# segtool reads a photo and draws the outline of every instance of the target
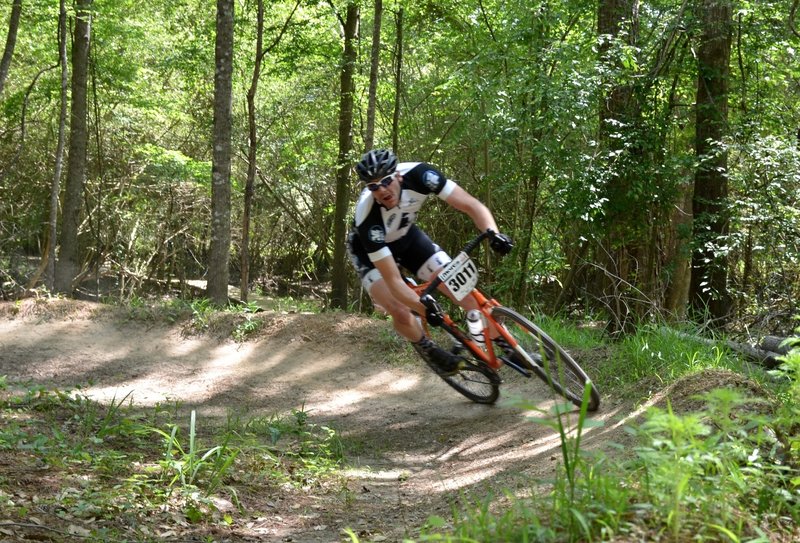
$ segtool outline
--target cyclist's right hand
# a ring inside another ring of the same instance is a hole
[[[429,294],[421,297],[420,301],[426,308],[426,314],[425,316],[428,323],[433,326],[440,326],[444,321],[444,312],[436,300]]]

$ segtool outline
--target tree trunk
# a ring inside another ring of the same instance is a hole
[[[402,89],[403,44],[403,7],[399,7],[396,20],[396,49],[395,60],[396,64],[395,69],[395,95],[393,116],[392,129],[392,147],[395,153],[399,153],[399,127],[400,105]]]
[[[676,321],[682,320],[685,316],[691,277],[689,264],[691,255],[690,240],[688,236],[691,226],[691,210],[692,188],[688,182],[680,187],[680,196],[670,221],[669,234],[670,239],[666,245],[671,251],[666,260],[666,267],[671,271],[664,298],[664,310]]]
[[[220,307],[228,303],[229,257],[231,238],[231,137],[232,115],[232,81],[234,26],[234,0],[217,0],[215,55],[214,124],[212,166],[211,240],[209,253],[207,295],[212,302]]]
[[[250,88],[248,89],[247,98],[248,126],[249,145],[248,150],[248,167],[244,198],[244,205],[242,222],[241,267],[240,287],[241,299],[244,303],[248,301],[249,282],[249,266],[250,262],[249,249],[250,218],[256,173],[257,141],[255,102],[262,60],[264,16],[264,9],[263,0],[258,0],[255,59]]]
[[[696,172],[693,202],[693,238],[696,249],[693,254],[690,297],[692,308],[698,316],[707,317],[719,323],[724,322],[730,313],[731,301],[727,291],[727,262],[724,249],[729,226],[729,213],[727,174],[727,153],[720,145],[727,131],[728,113],[728,84],[731,47],[732,9],[730,0],[704,0],[700,5],[701,13],[702,35],[697,54],[698,75],[696,101],[696,152],[700,165]]]
[[[642,264],[649,259],[643,254],[644,241],[641,237],[648,231],[641,225],[643,213],[639,210],[631,209],[632,177],[626,170],[625,161],[612,158],[608,166],[613,170],[606,188],[605,222],[601,240],[595,259],[598,265],[593,290],[595,295],[605,306],[610,315],[610,327],[614,333],[619,333],[632,323],[631,318],[646,312],[646,300],[642,299],[641,284],[645,282],[649,274]],[[636,152],[632,145],[625,149],[623,138],[613,137],[616,131],[631,136],[638,114],[631,84],[614,82],[613,88],[601,100],[599,116],[599,135],[601,147],[610,151],[607,156],[622,157],[627,153]],[[598,6],[598,34],[601,38],[600,57],[613,70],[620,69],[615,58],[607,58],[614,46],[611,40],[622,40],[628,45],[635,45],[638,31],[638,0],[601,0]]]
[[[250,222],[257,169],[257,158],[258,140],[256,124],[256,111],[255,100],[264,56],[279,43],[299,5],[301,0],[296,3],[279,34],[268,48],[263,48],[264,10],[263,0],[258,0],[257,13],[257,29],[254,67],[250,86],[247,95],[248,131],[249,144],[248,149],[248,169],[244,197],[244,205],[242,221],[241,263],[240,289],[242,302],[247,302],[250,282]]]
[[[334,228],[334,240],[331,306],[335,308],[347,308],[347,277],[345,263],[345,249],[346,219],[349,203],[350,154],[352,147],[352,127],[354,96],[354,73],[356,57],[355,38],[357,34],[359,14],[357,4],[351,1],[347,7],[346,18],[344,22],[344,47],[340,79],[339,146],[337,165]]]
[[[57,149],[56,149],[53,181],[51,186],[47,254],[42,256],[47,260],[45,278],[45,284],[50,291],[54,290],[55,273],[55,264],[60,184],[63,162],[67,116],[68,85],[67,34],[67,16],[65,0],[60,0],[59,20],[58,27],[59,61],[61,68],[61,79],[60,108]]]
[[[72,59],[72,99],[70,120],[70,140],[66,189],[63,207],[63,221],[60,246],[59,260],[56,265],[54,287],[57,292],[71,294],[73,289],[72,283],[80,271],[80,259],[78,239],[82,198],[86,175],[86,159],[88,135],[87,124],[87,88],[91,25],[91,10],[92,0],[77,0]]]
[[[372,149],[374,145],[375,115],[378,77],[380,58],[380,39],[382,12],[382,0],[375,0],[374,13],[371,57],[367,114],[367,125],[364,146],[366,150]]]
[[[9,28],[5,47],[3,55],[0,61],[0,94],[2,94],[4,84],[8,74],[15,47],[22,7],[22,0],[14,0],[11,11],[9,22]]]
[[[624,40],[628,45],[635,45],[638,28],[638,0],[600,0],[598,7],[598,34],[602,39],[599,50],[601,60],[611,63],[615,62],[606,58],[608,54],[614,47],[608,38]],[[600,111],[600,132],[602,137],[607,140],[610,129],[609,121],[619,121],[621,116],[625,121],[628,116],[632,94],[631,86],[616,84],[606,95],[601,98]]]

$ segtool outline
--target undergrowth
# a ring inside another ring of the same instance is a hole
[[[702,407],[685,413],[676,412],[668,400],[664,407],[650,407],[640,422],[627,426],[631,442],[622,454],[612,458],[599,451],[582,451],[581,441],[586,431],[596,426],[583,409],[577,413],[560,404],[534,421],[554,428],[561,436],[561,462],[553,480],[531,480],[527,498],[509,492],[504,496],[490,496],[453,510],[452,518],[431,517],[416,541],[467,542],[492,541],[519,542],[571,542],[628,540],[681,542],[685,541],[762,542],[795,540],[800,534],[796,527],[800,517],[800,349],[793,350],[769,378],[776,395],[757,398],[737,387],[708,389],[696,399]],[[620,381],[644,379],[657,372],[666,382],[694,372],[739,364],[718,348],[702,346],[663,331],[651,330],[632,338],[618,350],[619,358],[611,364],[610,375],[619,375]],[[607,377],[599,381],[608,387],[614,392],[612,380]],[[535,405],[519,404],[520,409],[537,410]]]
[[[336,483],[343,456],[341,443],[334,429],[313,423],[302,409],[283,416],[246,418],[242,415],[229,415],[223,427],[214,427],[192,410],[186,414],[179,404],[160,404],[150,409],[138,409],[125,397],[106,405],[95,403],[78,390],[64,391],[7,382],[4,377],[0,381],[0,407],[4,424],[0,429],[0,511],[11,526],[34,517],[44,524],[43,512],[51,512],[62,520],[81,521],[82,526],[97,526],[93,531],[82,527],[76,535],[98,541],[149,539],[130,532],[145,524],[169,526],[173,535],[199,523],[229,525],[237,509],[242,513],[241,494],[263,493],[268,488],[289,492],[291,488],[311,488]],[[47,474],[37,482],[18,480],[14,474],[30,472]],[[232,504],[230,508],[218,507],[222,503]]]
[[[130,320],[144,322],[162,322],[170,324],[183,323],[188,331],[195,334],[212,334],[238,342],[244,342],[255,338],[264,327],[266,316],[273,313],[320,313],[323,308],[319,301],[311,300],[300,300],[283,297],[269,297],[259,296],[258,300],[238,303],[232,302],[224,307],[218,307],[206,298],[185,299],[179,298],[147,298],[133,296],[123,301],[112,298],[103,299],[105,303],[119,307]]]

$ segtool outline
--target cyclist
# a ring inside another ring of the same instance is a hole
[[[417,214],[431,193],[471,218],[476,227],[482,231],[489,229],[499,232],[492,214],[485,205],[429,164],[422,162],[409,162],[399,163],[394,153],[386,149],[374,149],[365,153],[356,165],[358,176],[365,185],[356,204],[353,226],[347,238],[347,248],[351,261],[374,304],[390,314],[394,328],[403,337],[411,342],[419,353],[437,367],[442,375],[454,374],[461,366],[461,358],[437,345],[425,336],[420,323],[414,314],[421,315],[427,311],[416,293],[403,281],[398,265],[415,273],[423,282],[432,278],[452,259],[415,224]],[[493,250],[503,255],[511,251],[513,243],[509,237],[498,233],[492,239],[490,245]],[[464,309],[473,309],[474,300],[469,296],[462,301]]]

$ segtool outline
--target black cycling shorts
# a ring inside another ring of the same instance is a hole
[[[420,229],[416,225],[412,225],[406,235],[401,239],[387,244],[397,265],[411,272],[424,282],[431,279],[434,273],[450,262],[451,258]],[[376,269],[363,246],[356,230],[352,229],[347,238],[347,251],[352,264],[356,270],[363,285],[368,291],[372,285],[381,278],[380,272]]]

